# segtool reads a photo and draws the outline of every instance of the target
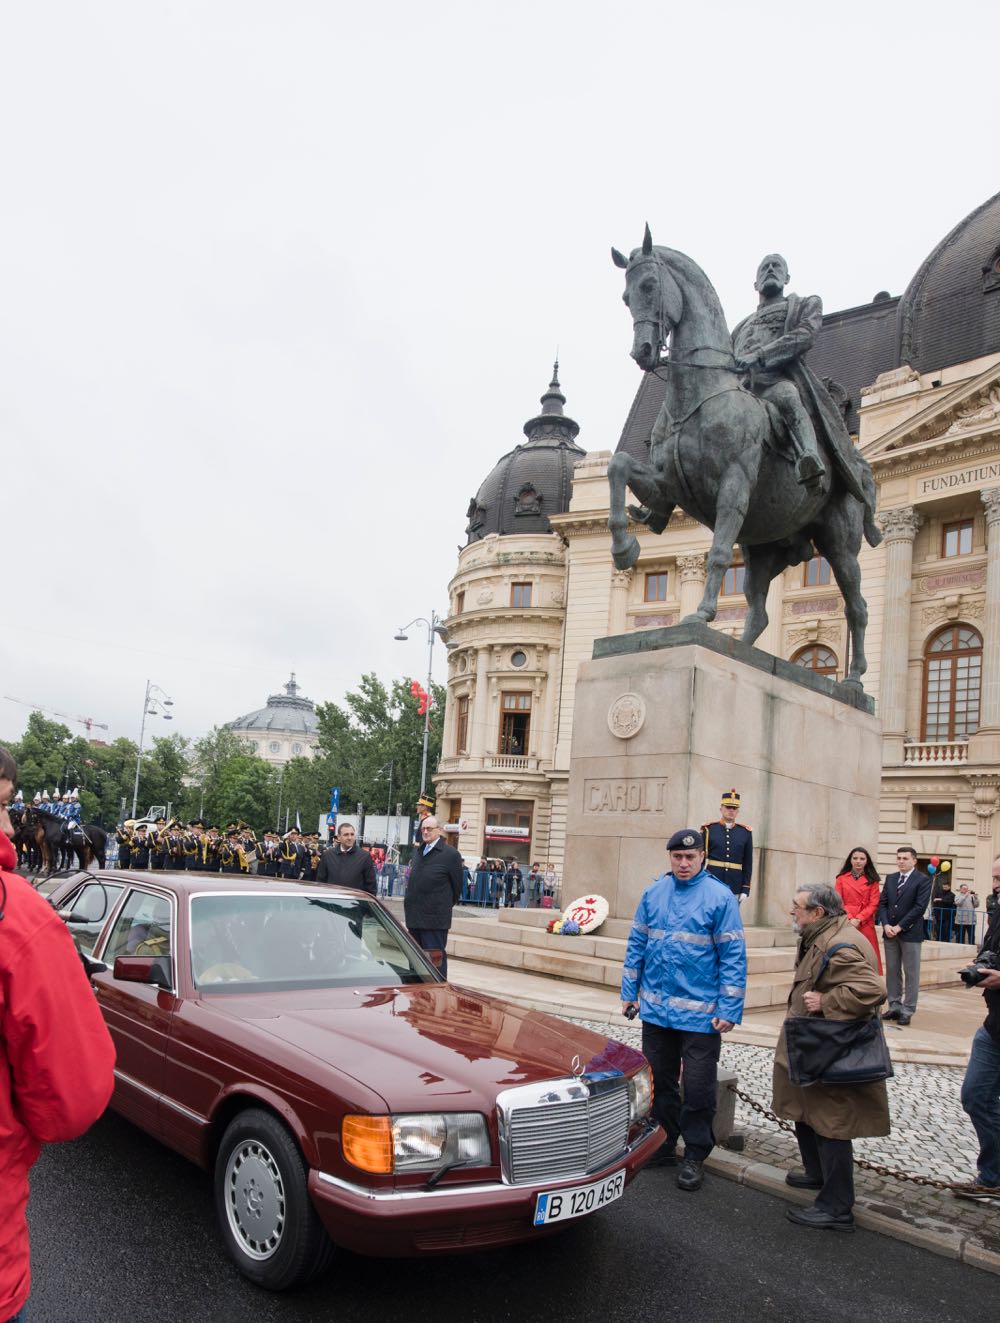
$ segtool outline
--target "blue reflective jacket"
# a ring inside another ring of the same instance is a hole
[[[620,994],[625,1002],[639,1000],[641,1019],[659,1026],[698,1032],[714,1032],[711,1023],[713,1016],[739,1024],[742,1018],[747,972],[745,938],[738,903],[730,889],[705,870],[686,882],[676,879],[672,873],[665,873],[642,894],[629,938]]]

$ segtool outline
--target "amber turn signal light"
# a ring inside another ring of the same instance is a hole
[[[390,1174],[393,1170],[393,1143],[391,1117],[350,1114],[344,1117],[342,1125],[342,1141],[344,1158],[349,1162],[363,1171],[378,1174]]]

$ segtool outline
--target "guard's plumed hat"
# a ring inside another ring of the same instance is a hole
[[[425,795],[418,798],[417,805],[418,808],[425,808],[432,811],[434,807],[434,799]]]
[[[684,828],[675,832],[668,841],[666,847],[668,851],[690,849],[694,848],[703,849],[703,837],[701,832],[694,828]]]
[[[734,788],[727,791],[723,792],[721,799],[721,807],[734,807],[739,808],[740,804],[740,793]]]

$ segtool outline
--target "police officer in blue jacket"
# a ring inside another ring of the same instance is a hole
[[[752,828],[736,821],[740,806],[740,796],[736,789],[730,789],[721,796],[720,820],[703,825],[708,871],[727,884],[742,904],[749,896],[752,873],[753,851]]]
[[[684,1138],[684,1158],[676,1182],[681,1190],[696,1191],[703,1182],[703,1164],[715,1143],[713,1130],[721,1036],[742,1020],[747,974],[746,944],[737,901],[732,891],[706,869],[702,833],[687,827],[673,834],[667,844],[671,871],[662,874],[641,896],[628,942],[621,986],[622,1012],[632,1018],[638,1010],[642,1021],[642,1049],[652,1068],[654,1080],[654,1115],[666,1132],[667,1141],[650,1165],[677,1165],[676,1146],[678,1135]],[[684,1095],[682,1104],[679,1083],[682,1064],[684,1075]]]

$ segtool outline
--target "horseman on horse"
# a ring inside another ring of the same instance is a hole
[[[766,599],[769,583],[787,568],[820,553],[828,560],[842,592],[851,635],[852,656],[846,682],[858,685],[867,665],[863,649],[868,610],[861,594],[857,557],[863,535],[873,546],[882,539],[874,521],[875,487],[870,468],[853,446],[842,414],[827,387],[801,362],[822,322],[821,300],[784,294],[789,269],[780,254],[766,256],[757,271],[758,309],[729,335],[716,291],[696,262],[674,250],[654,245],[647,225],[642,246],[626,257],[612,248],[613,262],[626,271],[625,301],[635,322],[632,356],[643,370],[665,375],[664,402],[652,431],[648,465],[620,451],[609,462],[611,553],[618,569],[633,567],[640,553],[637,539],[629,533],[625,499],[626,486],[644,503],[627,511],[653,532],[662,533],[677,506],[714,531],[703,598],[691,620],[708,623],[715,617],[722,578],[731,563],[733,545],[740,544],[746,565],[745,590],[749,607],[742,639],[752,644],[767,625]]]

